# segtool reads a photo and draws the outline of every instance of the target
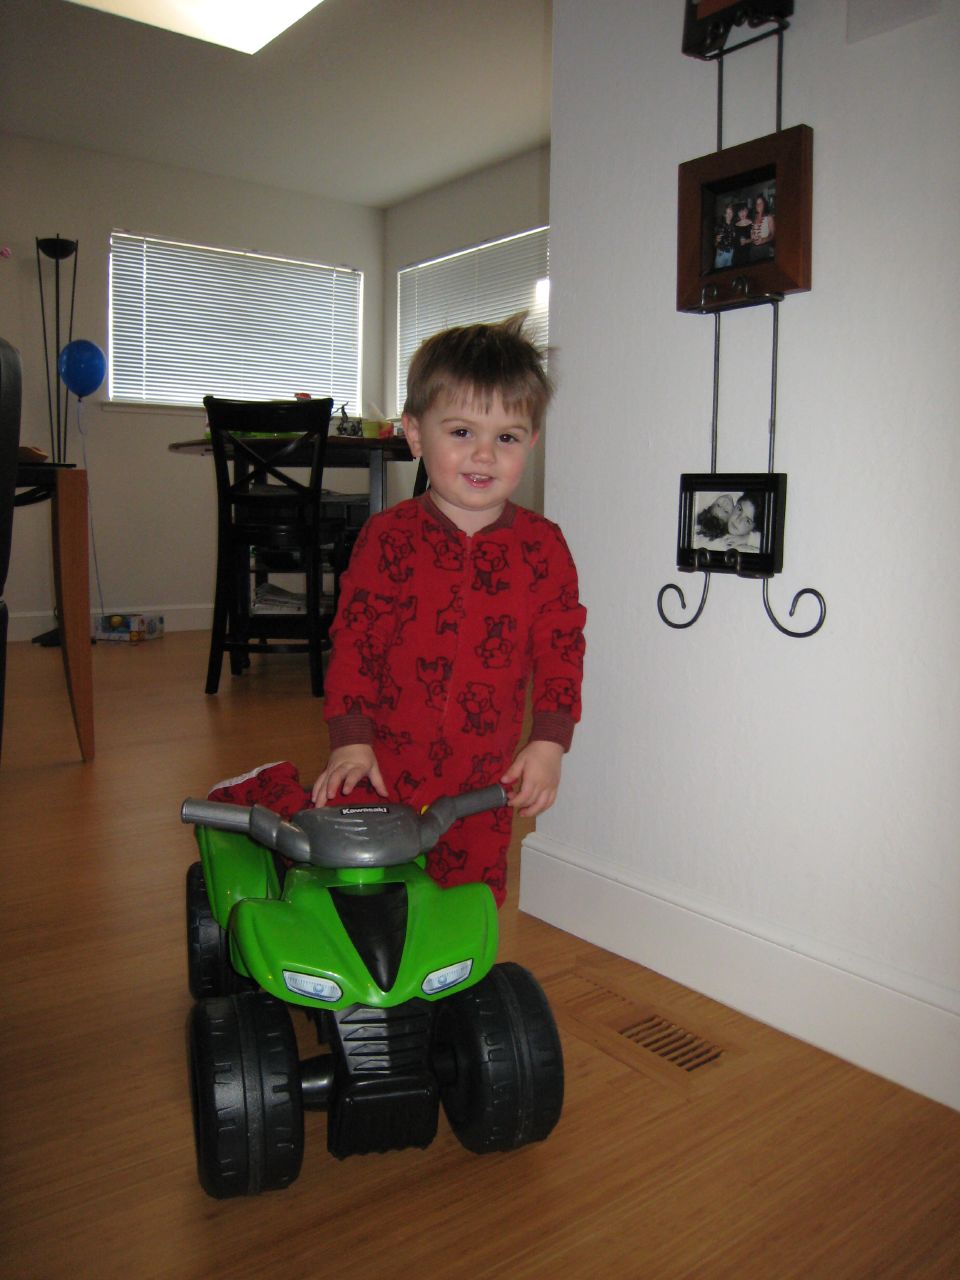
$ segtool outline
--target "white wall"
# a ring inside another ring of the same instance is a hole
[[[21,350],[24,366],[24,407],[21,440],[49,450],[49,430],[34,238],[57,234],[80,241],[74,333],[107,348],[107,282],[109,234],[117,229],[354,266],[364,271],[364,398],[377,400],[382,378],[382,212],[341,202],[0,134],[0,164],[4,193],[0,239],[11,248],[12,258],[0,261],[0,333]],[[82,405],[98,561],[106,609],[163,612],[170,630],[209,626],[215,563],[215,491],[210,460],[170,455],[169,443],[203,433],[203,413],[103,409],[106,385]],[[25,639],[51,625],[49,504],[17,510],[11,568],[6,590],[12,639]],[[332,472],[334,488],[359,488],[365,481],[361,473]],[[70,460],[82,461],[74,416],[76,401],[71,399]]]
[[[777,469],[789,474],[784,572],[771,583],[772,606],[786,623],[793,592],[811,584],[827,598],[827,625],[811,640],[783,637],[764,616],[759,583],[714,574],[704,615],[690,631],[671,631],[656,616],[657,591],[671,580],[698,602],[700,575],[677,575],[674,565],[678,475],[709,468],[713,320],[675,312],[676,165],[715,149],[715,68],[680,55],[682,7],[673,0],[556,1],[551,208],[552,339],[559,349],[560,397],[551,417],[545,510],[562,523],[578,559],[589,616],[585,708],[559,801],[524,847],[522,907],[786,1030],[960,1108],[960,687],[957,658],[959,541],[952,531],[960,458],[956,240],[960,202],[960,22],[956,0],[944,0],[934,15],[851,45],[846,38],[846,5],[835,0],[803,0],[785,40],[784,127],[803,122],[814,128],[814,289],[781,304]],[[724,316],[718,470],[766,470],[771,316],[766,306]],[[773,40],[728,60],[726,146],[773,131]],[[791,626],[807,625],[816,612],[802,601]]]
[[[404,267],[491,240],[528,230],[549,223],[549,147],[533,150],[391,207],[386,213],[384,267],[384,406],[387,413],[399,412],[403,405],[396,404],[397,320],[397,272]],[[543,460],[550,435],[546,430],[516,498],[521,504],[542,510]]]

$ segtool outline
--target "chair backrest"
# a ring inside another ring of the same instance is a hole
[[[333,407],[333,399],[255,402],[230,400],[207,395],[203,402],[207,412],[216,471],[220,517],[229,521],[236,510],[267,499],[277,503],[284,499],[302,514],[319,514],[323,469],[329,425]],[[309,472],[306,480],[299,478],[304,468]]]
[[[0,597],[3,592],[9,565],[12,538],[14,503],[16,488],[21,411],[21,361],[19,352],[4,340],[0,338]]]
[[[424,493],[429,486],[429,479],[423,458],[421,456],[418,466],[413,489],[413,496],[416,497]]]

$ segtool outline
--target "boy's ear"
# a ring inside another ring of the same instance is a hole
[[[408,413],[403,413],[401,420],[405,437],[408,442],[413,457],[420,458],[422,451],[419,423],[417,419]]]

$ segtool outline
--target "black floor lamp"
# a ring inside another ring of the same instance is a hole
[[[72,342],[78,251],[78,241],[60,238],[59,234],[53,238],[36,238],[37,263],[43,332],[52,461],[64,464],[67,460],[68,406],[70,389],[63,384],[58,367],[59,354],[63,348],[61,314],[63,297],[61,289],[61,264],[72,258],[72,279],[70,284],[66,342]],[[51,349],[45,296],[43,259],[53,260],[53,366],[51,371]]]
[[[67,342],[72,338],[78,252],[78,241],[61,238],[59,234],[54,237],[36,238],[36,250],[48,402],[51,461],[61,464],[67,462],[67,434],[69,389],[62,382],[58,368],[59,354],[62,349],[62,323],[61,264],[72,258],[73,264],[67,326]],[[44,286],[44,258],[53,262],[53,299],[52,334],[53,366],[51,371],[51,346]],[[58,626],[33,638],[33,642],[47,648],[60,644],[60,631]],[[48,488],[33,491],[36,497],[48,497],[52,491]]]

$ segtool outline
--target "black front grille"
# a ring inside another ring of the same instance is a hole
[[[392,1072],[415,1071],[428,1066],[433,1007],[424,1001],[414,1000],[393,1008],[376,1008],[357,1006],[337,1012],[334,1017],[344,1063],[349,1074],[368,1076]]]

